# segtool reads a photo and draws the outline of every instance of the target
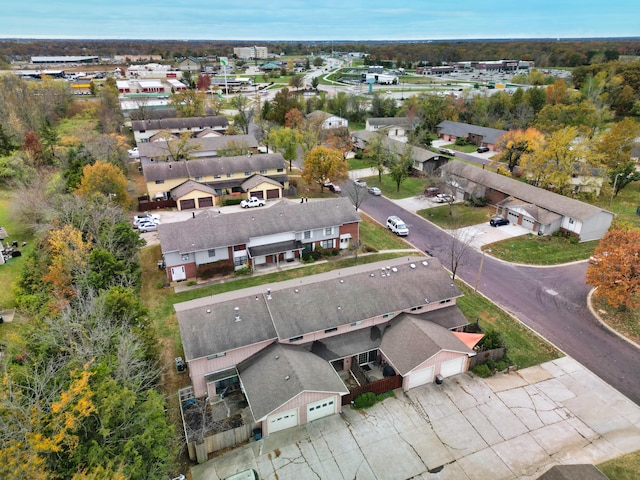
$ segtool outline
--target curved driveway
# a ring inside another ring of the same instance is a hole
[[[640,351],[601,325],[588,309],[586,300],[590,287],[584,282],[587,261],[563,266],[540,268],[509,264],[485,255],[478,290],[483,294],[572,357],[636,403],[640,405]],[[389,215],[398,215],[406,221],[411,232],[406,239],[420,250],[429,252],[438,258],[445,267],[451,268],[451,258],[450,249],[453,238],[441,229],[383,197],[370,197],[360,206],[362,210],[383,225]],[[482,253],[469,247],[455,274],[473,286],[477,283]]]

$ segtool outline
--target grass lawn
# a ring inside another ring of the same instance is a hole
[[[592,298],[594,308],[598,313],[601,319],[609,326],[628,338],[640,344],[640,310],[632,310],[620,311],[608,305],[606,301],[594,294]]]
[[[349,166],[349,170],[356,170],[363,169],[371,167],[369,166],[367,161],[363,159],[351,158],[347,160]]]
[[[478,320],[482,329],[486,331],[490,329],[498,330],[502,336],[507,346],[507,354],[510,360],[521,369],[549,361],[561,357],[562,353],[532,331],[483,296],[476,293],[468,286],[459,282],[458,285],[465,296],[457,299],[457,305],[471,324]]]
[[[484,249],[490,248],[492,254],[498,258],[511,262],[538,265],[555,265],[575,261],[588,259],[593,253],[599,242],[597,241],[572,244],[566,237],[544,236],[529,234],[524,236],[512,238],[484,246]]]
[[[377,175],[369,177],[365,177],[368,186],[377,186],[382,190],[382,194],[391,199],[401,199],[418,195],[424,193],[425,181],[423,178],[411,177],[405,179],[400,186],[400,190],[398,191],[395,183],[389,175],[382,175],[382,182],[379,181],[379,177]]]
[[[7,309],[15,307],[15,300],[12,285],[20,272],[26,256],[30,254],[34,247],[34,237],[27,227],[13,214],[14,208],[11,203],[11,193],[3,189],[0,193],[0,226],[4,227],[9,237],[3,240],[4,244],[10,243],[14,240],[18,242],[23,256],[9,259],[7,263],[0,265],[0,283],[3,287],[0,291],[0,309]],[[27,246],[21,248],[22,242],[27,242]]]
[[[495,208],[489,206],[481,207],[471,207],[461,204],[453,204],[453,215],[449,215],[450,207],[447,203],[445,205],[417,211],[417,214],[424,218],[445,229],[461,228],[486,222],[495,214]]]
[[[361,242],[369,248],[376,251],[385,250],[408,249],[413,247],[386,228],[382,226],[363,213],[360,213],[363,220],[360,224],[360,230],[359,228]]]
[[[636,480],[640,471],[640,449],[638,451],[625,455],[598,465],[596,466],[611,480]]]
[[[475,145],[457,145],[454,143],[450,144],[449,144],[441,146],[440,148],[445,148],[458,151],[465,153],[471,153],[476,152],[477,146]]]
[[[640,182],[638,181],[630,184],[625,188],[611,201],[611,197],[602,196],[592,203],[617,214],[615,222],[624,222],[629,224],[636,228],[640,228],[640,215],[635,214],[637,207],[640,206]]]

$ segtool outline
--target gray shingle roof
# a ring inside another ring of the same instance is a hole
[[[204,184],[190,180],[189,180],[171,190],[171,197],[175,199],[179,198],[192,191],[196,190],[214,195],[217,195],[214,189]]]
[[[405,375],[413,369],[442,350],[457,352],[468,354],[474,353],[450,331],[432,322],[422,320],[403,313],[396,318],[384,329],[380,349],[399,374]]]
[[[584,221],[602,212],[613,214],[604,209],[542,189],[508,177],[456,160],[453,160],[441,168],[445,172],[459,176],[514,197],[560,215]]]
[[[435,258],[429,258],[427,267],[423,265],[424,257],[403,257],[398,259],[357,266],[263,286],[253,287],[189,301],[174,305],[177,315],[187,360],[274,338],[274,332],[266,327],[267,323],[274,325],[280,339],[286,340],[290,338],[388,314],[397,314],[412,307],[424,305],[427,299],[433,303],[461,296],[460,290],[451,281],[450,277]],[[397,268],[397,272],[391,272],[390,276],[381,277],[381,269],[388,266]],[[233,309],[236,305],[240,308],[241,322],[233,323]],[[253,325],[252,321],[260,326],[260,336],[243,327]],[[271,299],[267,299],[267,289],[271,289]]]
[[[158,231],[163,253],[178,251],[184,253],[236,245],[245,244],[252,238],[290,232],[299,232],[332,226],[336,226],[360,221],[360,217],[347,197],[302,203],[286,201],[281,201],[270,207],[218,215],[203,212],[195,217],[184,221],[159,225]]]
[[[255,420],[259,421],[291,399],[304,392],[323,392],[340,394],[347,394],[348,390],[330,364],[303,348],[274,344],[264,349],[246,362],[238,366],[239,375],[250,407]]]
[[[437,125],[437,130],[439,134],[443,133],[465,138],[470,134],[478,135],[483,138],[484,143],[491,144],[496,144],[499,138],[507,132],[507,131],[463,123],[446,120]]]
[[[203,152],[215,152],[233,147],[237,147],[241,146],[250,149],[254,149],[258,147],[258,143],[253,135],[225,135],[227,136],[215,137],[191,138],[187,140],[187,145],[192,145],[197,147],[194,151],[194,155]],[[138,145],[140,157],[157,158],[163,158],[170,155],[169,150],[164,142],[145,142]]]
[[[213,157],[188,160],[163,162],[164,161],[142,163],[144,177],[146,182],[154,182],[160,180],[166,180],[178,178],[192,178],[219,175],[222,179],[229,173],[239,173],[251,171],[286,169],[286,163],[281,153],[272,153],[270,154],[256,154],[251,156]]]
[[[243,190],[247,191],[263,183],[268,183],[274,186],[281,187],[282,185],[277,181],[265,176],[257,174],[258,175],[253,175],[243,182],[242,181],[242,186]]]
[[[420,123],[419,119],[416,117],[385,117],[381,118],[367,118],[366,121],[368,125],[381,127],[392,126],[397,126],[407,128],[413,128]]]
[[[356,145],[360,148],[365,148],[375,137],[381,137],[383,146],[388,150],[399,156],[403,154],[408,144],[398,140],[390,138],[377,132],[363,130],[353,132],[353,138],[356,139]],[[412,154],[412,160],[422,163],[440,156],[439,154],[430,151],[419,147],[411,146]]]
[[[181,310],[176,308],[179,326],[186,360],[188,361],[217,353],[221,353],[268,340],[275,340],[277,336],[265,301],[256,301],[254,297],[246,297],[208,306],[198,306]],[[235,307],[238,307],[241,320],[235,321]]]
[[[166,118],[159,119],[137,120],[132,121],[132,130],[137,132],[149,130],[191,129],[196,128],[202,130],[209,128],[226,129],[229,124],[228,119],[224,116],[204,116],[200,117]]]

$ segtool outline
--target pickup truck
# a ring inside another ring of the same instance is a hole
[[[251,197],[248,199],[242,200],[240,204],[241,208],[249,208],[256,207],[265,206],[266,203],[264,199],[260,199],[256,197]]]

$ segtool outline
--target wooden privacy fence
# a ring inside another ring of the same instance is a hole
[[[188,451],[190,460],[195,461],[199,464],[206,462],[210,453],[238,445],[247,441],[253,436],[253,428],[251,424],[244,424],[240,426],[229,430],[205,437],[203,442],[199,444],[194,441],[188,443]]]
[[[167,208],[175,208],[177,205],[176,201],[172,199],[164,200],[151,201],[148,196],[138,197],[138,211],[142,212],[147,211],[157,210]]]
[[[479,352],[474,356],[470,358],[469,369],[471,369],[477,365],[485,363],[490,359],[494,361],[497,361],[502,359],[504,355],[505,351],[504,347],[501,348],[493,349]]]
[[[377,395],[401,387],[402,383],[402,376],[398,375],[393,376],[351,389],[350,388],[350,393],[342,397],[342,405],[349,405],[360,395],[364,393],[371,392]]]

